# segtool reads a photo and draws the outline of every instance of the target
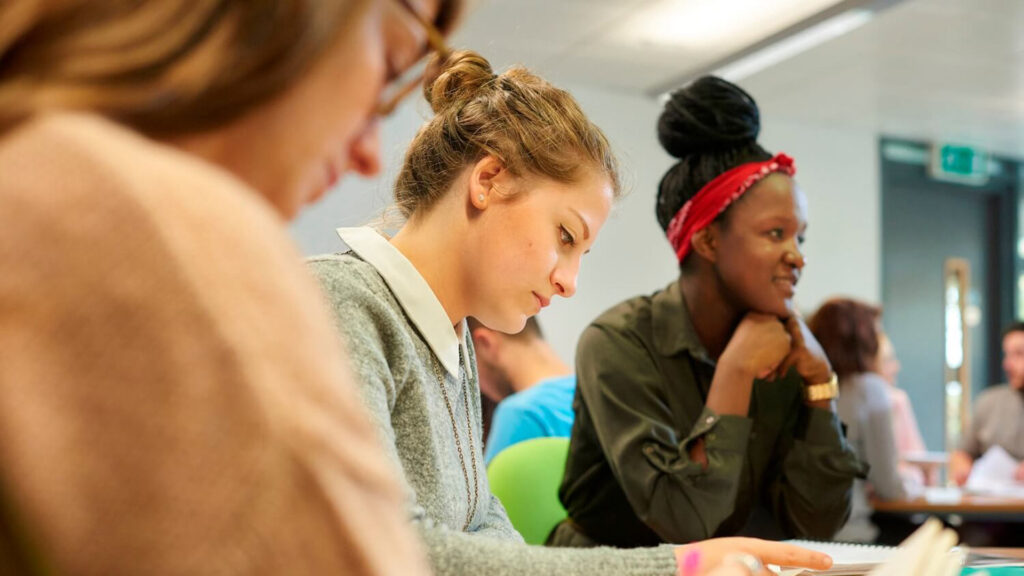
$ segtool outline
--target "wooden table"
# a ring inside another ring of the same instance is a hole
[[[971,546],[1017,546],[1024,543],[1024,499],[1010,499],[998,497],[964,494],[958,503],[936,503],[920,498],[898,501],[872,501],[875,511],[872,519],[880,529],[879,541],[888,544],[895,544],[903,540],[928,516],[937,517],[956,530],[962,541]]]
[[[920,514],[930,514],[944,517],[955,515],[965,518],[989,520],[1007,520],[1024,522],[1024,499],[1009,499],[1000,497],[964,494],[958,503],[942,503],[930,502],[922,498],[906,500],[887,501],[873,500],[872,505],[876,512],[905,515]]]

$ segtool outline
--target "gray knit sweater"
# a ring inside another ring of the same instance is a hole
[[[471,341],[465,331],[462,345],[468,356],[462,383],[446,373],[426,340],[407,311],[372,262],[377,256],[364,258],[350,253],[310,258],[310,266],[323,285],[336,315],[337,325],[347,343],[356,377],[362,381],[363,397],[382,438],[386,453],[400,465],[411,502],[413,519],[425,543],[434,572],[440,576],[464,574],[517,575],[549,574],[555,576],[619,574],[672,575],[677,570],[671,547],[632,550],[547,548],[526,545],[511,525],[503,507],[489,489],[484,467],[478,379]],[[471,446],[476,462],[476,488],[478,499],[468,527],[463,531],[471,505],[467,492],[467,475],[473,480]],[[458,430],[467,474],[463,470],[453,430]],[[435,368],[440,371],[448,394],[447,404]]]

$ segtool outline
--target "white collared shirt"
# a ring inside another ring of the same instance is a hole
[[[406,314],[421,333],[424,339],[448,374],[457,379],[459,374],[460,345],[463,358],[468,358],[465,341],[459,337],[446,312],[430,286],[411,262],[381,234],[369,227],[337,228],[338,235],[357,255],[376,269],[393,293]],[[463,325],[462,332],[466,335],[466,329]]]

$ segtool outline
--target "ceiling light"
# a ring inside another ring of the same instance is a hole
[[[841,0],[662,0],[638,12],[623,29],[628,41],[695,50],[728,50],[760,40],[836,4]]]
[[[853,9],[829,18],[733,61],[714,70],[713,74],[734,82],[747,77],[830,40],[845,34],[867,23],[873,16],[873,11],[865,9]]]

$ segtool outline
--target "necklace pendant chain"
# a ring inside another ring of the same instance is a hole
[[[473,422],[469,407],[470,401],[468,379],[468,372],[464,366],[462,351],[460,345],[459,354],[459,367],[458,382],[463,400],[467,425],[466,429],[472,472],[472,482],[465,456],[452,403],[448,394],[445,375],[440,368],[440,361],[436,357],[433,366],[435,375],[439,382],[452,427],[453,434],[466,487],[467,509],[467,515],[462,531],[467,531],[475,515],[479,498],[479,481],[478,468],[472,430]]]

